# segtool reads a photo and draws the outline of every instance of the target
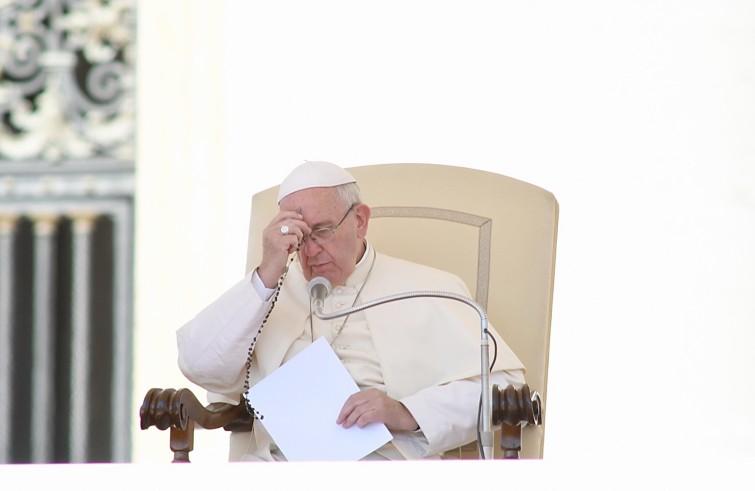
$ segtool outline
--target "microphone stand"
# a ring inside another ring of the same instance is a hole
[[[397,294],[379,298],[353,307],[330,313],[322,313],[323,301],[318,299],[314,303],[314,312],[317,317],[323,320],[329,320],[347,315],[390,302],[412,298],[423,297],[445,298],[465,303],[475,309],[479,314],[481,322],[481,410],[482,428],[479,433],[483,459],[493,459],[493,435],[491,422],[492,402],[490,384],[490,373],[488,344],[488,322],[486,313],[480,304],[467,297],[450,292],[432,291],[417,291]]]

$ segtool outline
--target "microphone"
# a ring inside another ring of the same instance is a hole
[[[322,310],[324,306],[324,299],[328,297],[332,290],[332,286],[329,280],[323,277],[319,276],[309,281],[308,286],[308,290],[310,298],[313,302],[315,312],[319,314]]]
[[[310,296],[315,302],[315,314],[319,319],[328,320],[344,316],[387,303],[414,298],[424,297],[448,299],[464,303],[476,310],[480,318],[481,338],[480,346],[481,386],[480,418],[482,423],[482,427],[479,438],[482,459],[493,459],[492,403],[492,391],[490,386],[489,345],[488,320],[486,312],[480,304],[465,296],[450,292],[438,291],[413,291],[386,296],[358,305],[331,313],[322,313],[323,301],[331,292],[331,284],[327,279],[320,277],[315,277],[309,283]]]

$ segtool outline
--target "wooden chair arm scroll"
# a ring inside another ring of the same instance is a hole
[[[174,454],[174,463],[190,462],[189,454],[193,449],[194,424],[206,429],[212,429],[223,428],[228,431],[251,430],[253,421],[241,399],[239,404],[214,403],[205,407],[189,389],[164,389],[154,388],[147,392],[140,410],[141,429],[145,430],[152,426],[162,430],[170,428],[170,447]]]
[[[518,389],[510,385],[501,391],[497,385],[493,385],[492,396],[492,412],[491,417],[493,425],[501,424],[501,447],[504,459],[518,459],[521,450],[522,428],[527,425],[542,425],[542,404],[538,392],[531,393],[529,386],[525,384]]]
[[[193,449],[194,425],[207,429],[223,428],[227,431],[251,431],[253,420],[246,409],[242,398],[238,404],[214,403],[204,407],[189,389],[162,389],[154,388],[147,392],[140,410],[141,429],[145,430],[152,426],[162,430],[170,428],[170,447],[174,454],[173,463],[190,463],[189,454]],[[528,424],[533,425],[541,425],[542,405],[538,392],[531,393],[529,387],[525,384],[519,389],[509,386],[502,390],[495,384],[492,390],[492,425],[501,425],[501,448],[505,459],[517,459],[521,450],[522,427]]]

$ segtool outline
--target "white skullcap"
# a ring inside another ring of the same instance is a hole
[[[285,197],[297,191],[310,188],[323,187],[332,187],[344,184],[356,182],[356,179],[348,172],[342,168],[330,162],[318,161],[305,161],[291,172],[282,182],[279,188],[278,203]]]

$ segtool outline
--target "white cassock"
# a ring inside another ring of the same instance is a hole
[[[252,283],[252,272],[177,331],[179,367],[188,379],[210,391],[210,399],[236,402],[243,390],[249,346],[256,337],[250,380],[252,386],[321,336],[325,336],[360,388],[376,387],[403,403],[418,422],[420,430],[412,432],[393,432],[393,440],[367,458],[396,459],[437,458],[442,452],[476,440],[478,407],[480,396],[480,316],[470,305],[455,300],[422,297],[387,303],[341,318],[325,321],[311,315],[307,283],[296,260],[286,277],[273,310],[261,331],[260,327],[273,299],[262,299]],[[446,272],[376,253],[368,243],[366,253],[345,285],[336,287],[325,302],[324,312],[332,312],[390,295],[412,291],[444,291],[469,297],[469,291],[459,278]],[[231,460],[282,460],[283,456],[262,426],[255,423],[254,432],[233,435]],[[490,380],[501,387],[524,384],[524,366],[490,324],[490,335],[496,339],[497,353]]]

